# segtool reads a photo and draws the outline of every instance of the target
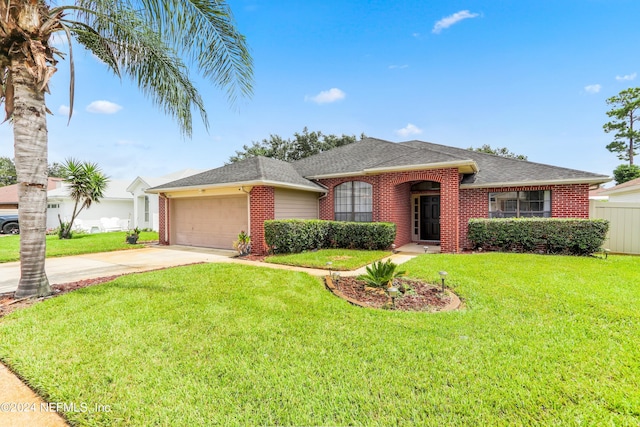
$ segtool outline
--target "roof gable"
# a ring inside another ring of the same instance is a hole
[[[193,188],[201,188],[209,186],[236,185],[256,185],[261,183],[275,186],[292,187],[310,191],[325,192],[324,188],[302,177],[293,167],[290,163],[275,159],[259,156],[246,159],[181,179],[173,181],[154,187],[148,190],[155,192],[170,190]]]
[[[294,167],[304,176],[308,178],[317,178],[321,177],[370,173],[405,167],[426,168],[442,165],[453,167],[457,165],[470,165],[474,161],[468,156],[464,156],[433,150],[428,151],[415,148],[411,146],[372,138],[366,138],[359,141],[302,159],[293,163]]]

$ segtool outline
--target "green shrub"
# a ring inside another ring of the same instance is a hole
[[[388,260],[385,262],[379,261],[375,262],[370,266],[366,267],[367,274],[358,276],[358,279],[365,281],[370,287],[386,287],[391,286],[393,279],[403,276],[406,272],[397,270],[398,265]]]
[[[305,220],[291,219],[289,220],[273,220],[265,221],[264,226],[266,243],[273,253],[297,253],[309,250],[328,248],[339,248],[377,250],[386,249],[395,241],[396,227],[393,223],[372,223],[317,220]]]
[[[598,251],[605,240],[609,225],[608,221],[599,219],[592,220],[582,219],[530,218],[502,218],[498,219],[473,219],[469,220],[468,237],[475,249],[523,252],[537,252],[559,254],[588,255]]]

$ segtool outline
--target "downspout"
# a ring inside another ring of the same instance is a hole
[[[250,191],[245,190],[243,185],[239,189],[239,191],[244,192],[247,196],[247,225],[248,227],[247,234],[251,235],[251,206]]]

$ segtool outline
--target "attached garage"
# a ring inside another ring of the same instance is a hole
[[[232,242],[237,239],[239,231],[249,231],[248,198],[246,194],[242,195],[188,198],[175,198],[171,200],[171,240],[172,244],[213,248],[232,249]]]

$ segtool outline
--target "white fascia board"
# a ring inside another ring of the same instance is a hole
[[[609,177],[604,177],[599,179],[591,178],[565,179],[552,180],[530,181],[506,182],[502,182],[478,184],[461,184],[459,189],[483,188],[506,187],[542,186],[545,185],[559,185],[582,184],[598,184],[608,182],[612,179]]]
[[[409,165],[390,167],[363,169],[364,174],[374,174],[388,172],[413,171],[416,170],[431,170],[436,169],[457,167],[466,166],[470,166],[475,173],[479,170],[476,162],[472,160],[465,161],[457,161],[443,162],[424,164]]]
[[[268,186],[301,190],[322,193],[326,193],[327,191],[316,187],[273,181],[259,180],[257,181],[251,181],[227,183],[193,186],[156,189],[148,189],[144,191],[147,193],[154,194],[176,192],[225,188],[235,188],[259,186]]]
[[[429,170],[454,167],[469,166],[475,173],[479,170],[476,162],[472,160],[466,161],[457,161],[423,164],[396,166],[390,167],[372,168],[364,169],[360,171],[347,173],[338,173],[321,175],[305,176],[306,179],[321,179],[355,177],[365,175],[381,174],[387,172],[396,172],[422,170]]]
[[[126,189],[127,192],[134,192],[138,185],[148,185],[144,179],[140,176],[137,176],[132,182]]]

